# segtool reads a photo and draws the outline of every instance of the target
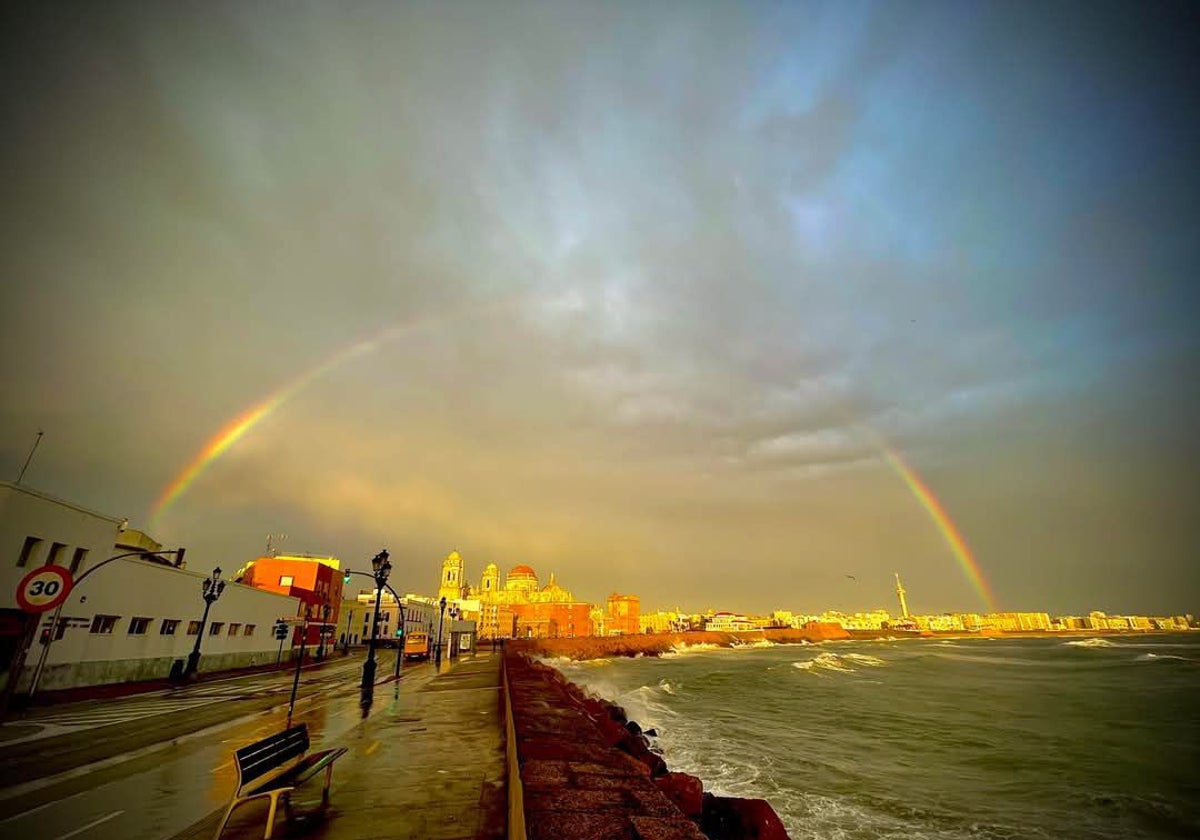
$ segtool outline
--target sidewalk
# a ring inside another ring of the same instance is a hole
[[[501,656],[484,653],[443,667],[443,672],[426,679],[377,686],[372,714],[334,744],[314,744],[314,748],[343,745],[350,751],[335,764],[329,806],[323,815],[319,809],[321,778],[312,779],[292,796],[298,818],[289,826],[281,810],[276,822],[275,837],[303,837],[315,840],[374,840],[381,838],[420,840],[503,840],[506,828],[506,785],[500,683]],[[222,836],[223,840],[262,838],[267,810],[265,799],[239,806]],[[172,840],[211,840],[221,812],[215,812]]]

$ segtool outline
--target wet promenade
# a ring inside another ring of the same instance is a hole
[[[505,836],[506,794],[501,695],[500,656],[483,653],[444,665],[441,674],[428,669],[414,669],[400,681],[377,686],[369,716],[356,725],[333,734],[314,733],[313,749],[340,746],[350,751],[335,764],[329,807],[320,811],[321,776],[311,780],[293,794],[297,819],[287,824],[281,809],[274,837],[303,837],[321,840],[372,840],[379,838],[423,840],[499,840]],[[228,840],[262,838],[267,812],[266,799],[239,806],[222,836]],[[222,811],[217,809],[172,840],[210,840]],[[231,765],[226,771],[225,796],[231,796],[235,782]]]

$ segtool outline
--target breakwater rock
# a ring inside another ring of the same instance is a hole
[[[615,704],[590,696],[555,669],[518,653],[508,652],[505,661],[528,837],[536,840],[787,840],[786,830],[770,805],[763,800],[722,797],[704,792],[702,780],[687,774],[670,772],[662,756],[652,748],[650,737]]]

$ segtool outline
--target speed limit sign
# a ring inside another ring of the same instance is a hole
[[[61,566],[52,565],[33,570],[22,579],[16,590],[16,601],[23,611],[31,613],[40,613],[54,609],[66,600],[70,592],[73,581],[70,572]]]

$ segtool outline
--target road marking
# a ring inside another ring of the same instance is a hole
[[[82,795],[88,791],[84,790],[56,800],[52,800],[41,805],[5,818],[0,819],[1,824],[33,814],[51,806],[60,804],[68,800]]]
[[[233,763],[232,761],[228,761],[220,765],[212,770],[213,773],[219,772],[221,770],[232,765]]]
[[[108,821],[124,813],[124,810],[120,810],[111,813],[79,828],[55,838],[55,840],[66,840],[79,834],[89,829]]]
[[[375,741],[367,747],[364,754],[368,756],[372,754],[380,745],[380,741]]]

